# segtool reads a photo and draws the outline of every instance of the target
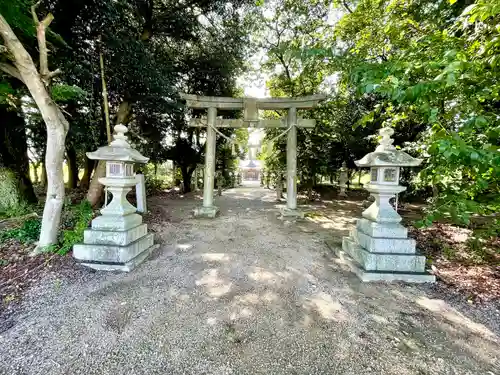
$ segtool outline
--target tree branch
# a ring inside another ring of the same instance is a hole
[[[4,63],[0,63],[0,70],[19,80],[24,83],[24,81],[19,71],[15,66],[8,64]]]
[[[348,1],[344,0],[342,2],[347,11],[352,14],[353,12],[349,7],[347,4],[347,2]]]
[[[47,80],[51,80],[54,77],[62,73],[61,69],[57,68],[57,69],[53,71],[48,73],[45,77]]]
[[[50,13],[40,22],[38,18],[36,13],[36,9],[40,3],[39,1],[31,7],[31,11],[34,22],[36,26],[40,60],[40,74],[45,84],[49,85],[51,79],[56,75],[60,73],[60,69],[59,71],[50,72],[48,64],[48,50],[46,42],[46,29],[54,19],[54,16]]]

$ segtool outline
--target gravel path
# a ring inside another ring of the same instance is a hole
[[[163,245],[150,259],[130,274],[106,274],[77,269],[72,277],[47,278],[29,292],[20,308],[0,335],[0,374],[120,374],[356,374],[437,374],[500,374],[499,312],[492,307],[482,309],[451,301],[436,292],[436,287],[392,284],[363,284],[340,266],[324,244],[325,237],[329,234],[328,225],[313,220],[302,223],[283,222],[277,219],[274,192],[257,188],[240,188],[227,191],[217,201],[222,215],[214,220],[192,219],[189,212],[199,201],[199,197],[174,200],[155,198],[149,203],[164,211],[170,221],[152,225]],[[350,220],[343,215],[337,222],[345,226]]]

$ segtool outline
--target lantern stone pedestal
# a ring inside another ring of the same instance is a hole
[[[361,167],[371,167],[371,182],[364,186],[376,200],[362,214],[363,218],[357,220],[356,226],[350,233],[350,237],[343,237],[341,250],[335,246],[329,245],[337,254],[341,261],[345,264],[363,281],[401,281],[418,283],[435,281],[435,276],[426,272],[426,261],[425,256],[417,254],[415,240],[407,238],[407,229],[399,223],[402,219],[390,204],[389,200],[407,188],[399,185],[399,169],[403,166],[415,166],[420,164],[422,160],[416,159],[392,146],[393,141],[390,137],[393,133],[392,128],[385,128],[380,131],[382,139],[376,150],[355,163]]]
[[[283,219],[303,219],[305,215],[303,211],[296,209],[291,209],[286,207],[281,210],[281,214],[280,218]]]
[[[91,229],[85,230],[84,235],[84,243],[73,245],[73,256],[80,264],[97,270],[114,271],[130,271],[143,261],[157,246],[154,242],[154,234],[147,234],[147,225],[142,223],[142,216],[136,213],[137,209],[127,201],[126,195],[137,183],[133,170],[133,163],[144,163],[148,160],[137,151],[131,148],[125,135],[127,128],[119,124],[115,128],[116,135],[110,145],[99,148],[96,152],[87,153],[89,158],[95,160],[106,160],[106,177],[99,180],[112,194],[112,200],[108,205],[101,209],[101,215],[92,221]]]
[[[193,212],[193,216],[195,217],[208,218],[215,218],[219,213],[219,208],[215,206],[208,207],[202,206],[194,208]]]

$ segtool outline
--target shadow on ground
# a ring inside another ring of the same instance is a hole
[[[432,293],[432,287],[395,284],[363,284],[339,264],[323,243],[327,235],[339,238],[347,233],[361,207],[357,202],[342,201],[304,207],[311,214],[302,222],[280,221],[276,213],[284,202],[276,203],[274,191],[254,187],[227,190],[217,201],[222,214],[214,220],[192,219],[189,212],[199,201],[196,195],[174,200],[152,198],[149,205],[168,216],[150,225],[163,245],[147,262],[131,274],[103,274],[79,269],[79,277],[69,280],[48,280],[31,291],[22,310],[9,329],[0,335],[0,373],[13,374],[357,374],[497,374],[499,346],[495,316],[480,321],[462,312],[460,307]]]

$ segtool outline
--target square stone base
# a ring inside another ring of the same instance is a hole
[[[291,209],[284,207],[286,208],[281,209],[280,214],[280,219],[286,219],[290,220],[297,219],[303,219],[304,217],[304,212],[301,211],[297,209]]]
[[[114,231],[125,231],[136,227],[142,224],[142,216],[135,213],[123,216],[119,215],[105,215],[96,217],[92,222],[91,226],[93,230]]]
[[[326,242],[327,246],[332,250],[339,259],[340,262],[345,265],[364,282],[387,281],[385,282],[400,281],[411,283],[418,283],[435,282],[435,276],[425,271],[408,271],[386,270],[379,270],[375,269],[369,270],[365,269],[349,252],[353,252],[356,257],[356,251],[366,251],[363,249],[359,250],[360,247],[347,237],[344,237],[343,242],[343,248],[341,248],[329,241]],[[357,250],[352,250],[357,248]]]
[[[200,206],[202,207],[196,207],[193,211],[193,213],[194,217],[209,218],[214,218],[218,215],[219,211],[218,207],[214,206],[208,207]]]
[[[140,255],[144,251],[154,245],[154,235],[150,233],[127,245],[123,246],[112,244],[114,245],[92,244],[76,244],[73,248],[73,256],[77,261],[93,263],[104,263],[119,264],[123,265]]]
[[[152,251],[158,248],[159,246],[158,244],[154,244],[145,250],[137,256],[129,261],[125,263],[101,263],[97,262],[93,263],[83,261],[79,262],[81,265],[100,271],[113,271],[130,272],[140,264],[150,255]]]
[[[147,224],[142,224],[138,226],[127,230],[121,231],[106,231],[100,230],[88,229],[84,231],[84,244],[109,245],[114,245],[125,246],[143,237],[147,234]]]

